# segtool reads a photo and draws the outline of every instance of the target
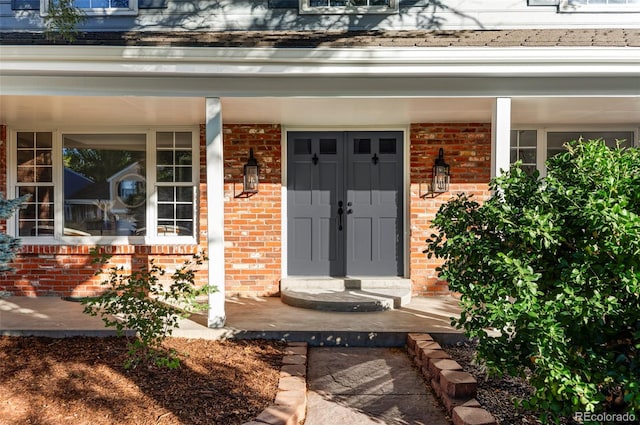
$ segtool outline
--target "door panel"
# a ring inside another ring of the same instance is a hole
[[[291,132],[288,136],[288,176],[287,180],[288,212],[288,266],[290,275],[317,276],[340,276],[344,274],[344,233],[338,230],[337,207],[338,198],[344,192],[343,160],[336,147],[342,147],[343,133]],[[307,229],[300,229],[301,223],[306,223]]]
[[[347,149],[347,199],[348,211],[346,224],[347,234],[346,244],[347,248],[346,269],[348,275],[359,276],[398,276],[403,274],[402,223],[402,159],[401,155],[402,136],[400,132],[361,132],[348,134],[347,144],[354,147]]]
[[[312,276],[397,276],[403,274],[402,237],[402,132],[289,132],[288,137],[288,246],[289,274]]]

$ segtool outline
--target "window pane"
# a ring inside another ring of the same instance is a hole
[[[193,217],[193,212],[192,205],[184,205],[178,204],[176,210],[176,218],[179,219],[185,220],[186,219],[192,219]]]
[[[158,206],[158,218],[161,220],[173,219],[175,216],[174,209],[174,205],[172,204],[161,204],[159,205]]]
[[[171,149],[170,151],[158,151],[156,156],[156,160],[158,165],[173,165],[174,161],[174,153]]]
[[[129,8],[130,0],[74,0],[73,3],[74,6],[81,9],[95,9],[118,8]]]
[[[192,133],[190,132],[176,132],[175,135],[175,146],[176,148],[185,149],[189,149],[189,151],[192,147]]]
[[[178,132],[176,133],[162,132],[157,133],[158,149],[156,156],[157,160],[156,177],[157,182],[192,182],[193,178],[192,174],[193,154],[191,143],[192,143],[192,137],[190,132]]]
[[[36,173],[36,181],[39,182],[52,182],[52,168],[50,167],[36,167],[35,171]]]
[[[178,187],[176,188],[177,194],[177,201],[180,202],[186,202],[193,203],[193,188],[191,187]]]
[[[191,151],[184,151],[180,150],[175,152],[175,157],[176,165],[191,165],[192,163],[192,155]]]
[[[371,152],[371,140],[369,139],[354,139],[354,153],[357,154],[370,154]]]
[[[379,153],[382,154],[395,154],[396,152],[396,139],[380,139],[379,142]]]
[[[296,139],[294,145],[294,154],[298,155],[311,154],[311,140],[309,139]]]
[[[169,148],[173,149],[174,145],[173,138],[173,132],[157,132],[156,135],[156,147],[159,148]]]
[[[23,183],[28,183],[35,182],[35,168],[33,167],[17,167],[17,176],[18,182]]]
[[[533,175],[536,170],[536,166],[534,165],[522,165],[522,170],[527,174],[531,176],[532,175]]]
[[[36,133],[36,147],[39,148],[45,148],[52,149],[52,133],[48,132],[40,132]]]
[[[174,200],[174,187],[165,187],[162,186],[158,187],[158,201],[161,202],[173,202]]]
[[[193,222],[189,221],[177,221],[176,224],[176,228],[178,232],[179,235],[184,235],[189,236],[193,234]]]
[[[23,148],[34,148],[35,144],[35,137],[34,133],[30,132],[21,132],[17,133],[17,145],[18,149]]]
[[[19,231],[18,232],[20,236],[30,236],[53,235],[54,199],[54,190],[52,186],[38,187],[40,186],[22,186],[18,188],[18,196],[30,195],[29,197],[17,214]]]
[[[158,182],[173,182],[174,180],[174,171],[173,167],[162,166],[158,166],[157,169],[157,175],[156,177]]]
[[[192,167],[176,167],[175,172],[175,181],[178,182],[190,182],[193,180],[192,177]]]
[[[336,154],[337,152],[337,141],[334,139],[320,139],[319,144],[319,150],[321,154]]]
[[[519,153],[519,159],[524,163],[536,165],[536,151],[531,149],[521,149]]]
[[[194,214],[195,210],[194,195],[194,186],[165,186],[159,188],[158,220],[157,224],[159,236],[194,236]]]
[[[78,236],[100,235],[105,236],[124,235],[144,235],[146,218],[146,134],[126,134],[63,134],[63,155],[65,166],[63,177],[64,193],[64,222],[65,232]]]

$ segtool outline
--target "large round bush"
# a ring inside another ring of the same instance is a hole
[[[493,371],[527,377],[536,390],[535,396],[526,402],[552,420],[579,412],[628,412],[640,418],[640,207],[640,151],[636,149],[608,148],[603,141],[578,141],[567,144],[567,151],[549,159],[546,179],[527,175],[516,164],[508,173],[491,181],[492,197],[481,205],[463,194],[442,206],[434,221],[436,232],[427,241],[429,254],[443,259],[439,277],[447,280],[451,290],[461,293],[462,316],[456,322],[470,337],[479,339],[478,354]]]

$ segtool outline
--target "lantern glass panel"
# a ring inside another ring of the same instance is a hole
[[[254,193],[258,192],[258,167],[253,165],[245,165],[244,170],[244,177],[243,188],[244,192]]]
[[[433,173],[433,191],[439,193],[446,192],[449,188],[449,173],[448,166],[434,166]]]

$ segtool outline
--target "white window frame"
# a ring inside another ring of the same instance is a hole
[[[52,132],[52,146],[54,201],[54,235],[34,236],[19,236],[17,213],[7,220],[7,233],[14,237],[19,237],[24,245],[151,245],[155,244],[170,245],[194,245],[198,244],[200,200],[199,194],[200,172],[200,131],[198,127],[186,126],[146,128],[134,127],[102,128],[98,127],[53,129],[49,128],[29,128],[11,129],[7,151],[7,197],[14,198],[17,192],[17,134],[21,132]],[[146,134],[146,152],[147,170],[146,181],[147,193],[146,224],[147,231],[145,236],[64,236],[64,194],[62,164],[63,135],[76,134],[124,134],[122,133]],[[156,173],[156,132],[192,132],[192,184],[194,189],[193,234],[188,236],[168,235],[159,235],[157,231],[157,211],[158,207]]]
[[[138,15],[139,7],[138,0],[129,0],[129,8],[77,8],[80,10],[87,16],[118,16],[116,15],[125,16]],[[41,16],[47,16],[49,11],[49,4],[50,0],[40,0],[40,12]]]
[[[640,135],[640,127],[635,127],[627,125],[601,125],[603,126],[593,125],[586,126],[580,125],[570,125],[543,127],[537,125],[513,124],[511,130],[537,130],[536,158],[537,168],[541,177],[545,177],[547,173],[545,164],[547,159],[547,134],[550,132],[573,132],[577,133],[586,132],[596,132],[600,131],[605,132],[611,131],[630,132],[634,133],[634,140],[633,147],[640,148],[640,141],[638,140]]]
[[[302,14],[379,14],[394,14],[399,12],[399,0],[389,0],[389,6],[346,6],[342,7],[330,6],[326,6],[315,7],[310,5],[310,0],[299,0],[299,13]]]
[[[589,4],[579,3],[572,0],[560,0],[558,7],[558,11],[569,13],[577,12],[592,13],[617,13],[640,12],[640,3],[618,4],[613,3],[609,4],[597,4],[599,3]]]

